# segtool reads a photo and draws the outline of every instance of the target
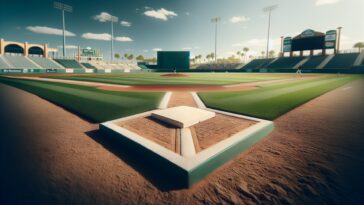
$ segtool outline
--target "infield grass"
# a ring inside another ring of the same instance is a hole
[[[69,80],[73,80],[95,82],[115,84],[130,85],[219,85],[234,84],[248,82],[252,82],[268,80],[285,79],[295,77],[291,74],[272,74],[268,75],[264,74],[252,74],[230,73],[188,73],[189,76],[179,77],[174,77],[160,76],[164,73],[123,73],[121,74],[89,74],[65,76],[47,76],[47,78],[64,79]]]
[[[13,79],[0,77],[0,82],[29,92],[41,97],[65,108],[93,122],[102,122],[115,119],[126,116],[150,110],[155,109],[158,105],[164,93],[148,93],[140,92],[136,93],[128,92],[118,92],[101,90],[91,87],[76,85],[31,80],[17,79]]]
[[[228,92],[213,92],[199,93],[199,95],[203,101],[208,107],[255,117],[272,120],[302,104],[327,92],[359,78],[361,76],[352,76],[348,75],[339,77],[335,75],[327,76],[325,76],[308,80],[303,80],[291,81],[283,83],[273,84],[261,86],[255,90],[248,91]]]

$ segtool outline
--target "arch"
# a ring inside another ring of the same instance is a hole
[[[20,46],[16,44],[9,44],[5,46],[4,51],[6,53],[17,53],[22,54],[24,53],[24,49]]]
[[[33,46],[29,48],[28,51],[28,55],[43,55],[44,53],[44,51],[41,47],[37,46]]]

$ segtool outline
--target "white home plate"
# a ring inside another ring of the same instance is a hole
[[[177,106],[179,107],[175,107],[162,110],[159,110],[152,112],[151,116],[164,122],[175,126],[180,128],[184,128],[189,127],[198,123],[209,119],[213,117],[215,117],[215,112],[213,112],[197,108],[186,106]]]

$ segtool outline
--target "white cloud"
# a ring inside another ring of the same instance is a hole
[[[74,45],[66,45],[66,49],[78,49],[78,46]],[[59,48],[63,48],[63,46],[61,45],[56,46]]]
[[[130,27],[132,24],[130,22],[126,21],[121,21],[120,24],[125,27]]]
[[[107,33],[99,33],[101,34],[93,33],[85,33],[80,37],[87,39],[99,40],[103,40],[106,41],[111,40],[111,35]]]
[[[338,3],[340,0],[316,0],[316,1],[315,5],[318,6],[326,5]]]
[[[63,35],[62,30],[60,29],[54,28],[43,26],[27,26],[26,29],[32,32],[41,34],[58,35],[60,36]],[[75,34],[71,32],[66,30],[65,32],[65,36],[76,36]]]
[[[144,12],[144,15],[150,17],[163,20],[166,21],[169,19],[167,18],[173,17],[178,15],[173,11],[169,11],[163,8],[162,8],[158,10],[148,10]]]
[[[114,20],[114,22],[117,22],[118,20],[118,18],[106,12],[101,12],[100,14],[93,17],[93,19],[98,21],[100,22],[104,22],[111,21],[112,18],[116,18]]]
[[[122,36],[124,37],[115,37],[114,39],[115,41],[126,42],[131,42],[134,40],[129,37]]]
[[[232,47],[240,47],[241,49],[245,47],[251,48],[249,49],[252,50],[266,50],[267,41],[268,40],[263,38],[259,39],[255,38],[256,39],[251,39],[247,41],[239,43],[233,44]],[[280,39],[278,38],[276,39],[270,39],[269,42],[269,50],[279,50],[280,46]]]
[[[233,23],[235,23],[246,22],[250,20],[250,18],[243,16],[235,16],[231,18],[230,17],[230,22]]]
[[[185,12],[185,15],[189,16],[191,14],[189,12]]]
[[[93,33],[83,33],[81,37],[85,39],[100,40],[106,41],[110,41],[111,39],[111,35],[107,33],[99,33],[101,34]],[[115,42],[116,41],[123,42],[131,42],[134,40],[129,37],[121,36],[123,37],[114,37]]]
[[[158,51],[162,51],[164,49],[158,48],[153,48],[152,50],[156,52]]]
[[[186,51],[191,50],[193,49],[190,47],[185,47],[181,49],[184,50],[188,50]]]
[[[146,49],[144,49],[143,52],[145,53],[150,52]]]

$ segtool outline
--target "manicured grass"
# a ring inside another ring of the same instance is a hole
[[[300,105],[329,91],[345,84],[355,79],[359,78],[359,76],[325,76],[317,79],[305,80],[261,86],[261,87],[256,90],[249,91],[231,92],[199,93],[200,96],[207,106],[213,108],[242,114],[265,119],[272,120]]]
[[[102,122],[154,109],[157,107],[164,93],[144,93],[118,92],[99,90],[95,88],[91,87],[58,83],[54,83],[19,79],[13,79],[0,77],[0,83],[2,83],[16,87],[32,93],[63,107],[93,122]]]
[[[187,73],[191,76],[181,77],[172,77],[160,76],[164,73],[125,73],[121,74],[111,74],[107,75],[93,74],[92,75],[88,74],[75,76],[46,76],[49,78],[63,79],[85,81],[107,83],[113,84],[134,85],[201,85],[218,85],[233,84],[247,82],[251,82],[267,80],[281,79],[290,78],[294,76],[291,74],[274,74],[270,75],[254,74],[228,73]]]

